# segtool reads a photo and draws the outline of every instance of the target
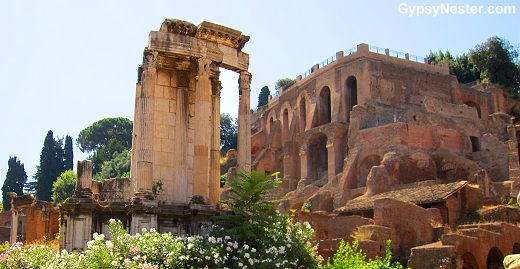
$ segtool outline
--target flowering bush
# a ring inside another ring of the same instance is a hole
[[[386,241],[385,250],[385,257],[376,257],[375,259],[367,261],[366,257],[366,253],[359,249],[359,244],[357,240],[349,244],[342,240],[340,246],[338,250],[334,255],[333,260],[333,264],[329,263],[323,269],[348,269],[352,268],[361,269],[405,269],[400,263],[392,263],[391,259],[392,255],[390,248],[390,240]]]

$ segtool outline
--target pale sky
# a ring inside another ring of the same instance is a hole
[[[453,54],[460,55],[494,35],[508,39],[514,45],[520,44],[520,3],[516,1],[414,1],[410,0],[368,1],[285,1],[279,0],[245,1],[186,0],[152,1],[0,1],[0,50],[3,55],[0,59],[1,96],[0,102],[0,185],[6,178],[8,156],[17,156],[24,164],[30,181],[35,173],[46,133],[51,129],[56,136],[72,135],[74,141],[82,129],[105,117],[125,117],[133,120],[135,87],[138,65],[142,63],[142,52],[148,41],[148,35],[151,30],[158,30],[165,18],[177,18],[197,24],[205,20],[236,29],[251,37],[242,51],[249,53],[252,78],[251,108],[256,108],[258,94],[262,86],[267,85],[273,93],[275,81],[285,77],[294,78],[314,65],[341,51],[364,43],[424,57],[430,52],[449,49]],[[491,6],[515,6],[516,15],[480,14],[425,14],[410,16],[401,12],[419,5],[428,5],[436,7],[442,5],[468,5],[483,6],[483,13]],[[221,110],[236,117],[238,109],[238,75],[229,71],[220,73],[223,84]],[[75,147],[74,163],[87,157]]]

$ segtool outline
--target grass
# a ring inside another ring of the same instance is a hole
[[[370,240],[373,234],[373,230],[370,229],[366,227],[359,226],[352,232],[353,233],[349,236],[356,240],[360,241],[361,240]]]

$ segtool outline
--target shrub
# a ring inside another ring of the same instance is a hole
[[[357,240],[351,244],[347,243],[342,240],[342,241],[338,250],[333,257],[333,264],[329,262],[323,269],[349,269],[353,268],[358,269],[403,269],[403,266],[399,263],[392,263],[391,259],[392,255],[390,248],[390,240],[386,241],[385,250],[385,258],[377,257],[373,260],[366,260],[366,254],[359,248],[359,244]]]

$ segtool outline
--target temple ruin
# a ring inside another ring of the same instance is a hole
[[[197,233],[202,229],[202,223],[210,221],[211,216],[217,215],[220,198],[220,95],[219,67],[225,68],[239,73],[239,87],[237,91],[240,97],[238,112],[239,131],[238,138],[238,166],[250,172],[251,160],[250,149],[250,91],[251,75],[248,71],[249,55],[241,51],[249,37],[236,30],[208,22],[203,22],[197,26],[186,21],[166,19],[158,31],[151,31],[148,45],[143,52],[143,64],[139,66],[136,93],[131,170],[131,178],[92,182],[92,168],[89,162],[78,162],[78,180],[75,195],[60,207],[63,217],[61,231],[61,247],[69,250],[82,249],[94,231],[108,235],[107,226],[109,218],[120,218],[132,234],[153,227],[162,232],[171,232],[176,234]]]

